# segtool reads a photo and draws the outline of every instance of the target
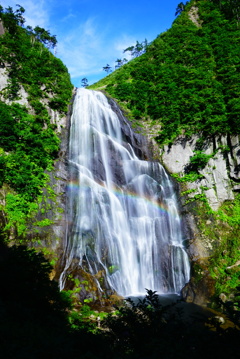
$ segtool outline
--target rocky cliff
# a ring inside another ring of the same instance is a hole
[[[69,133],[71,105],[69,108],[69,114],[64,114],[57,110],[53,110],[49,105],[49,101],[53,98],[52,94],[46,91],[44,98],[41,99],[41,102],[47,110],[51,125],[55,126],[55,132],[60,140],[59,150],[56,158],[54,161],[54,167],[51,172],[45,171],[49,178],[47,188],[43,188],[44,198],[42,203],[38,203],[39,208],[34,217],[27,221],[27,227],[25,232],[22,236],[21,242],[34,247],[42,251],[55,267],[61,257],[62,247],[66,233],[66,222],[65,218],[66,206],[66,190],[68,181],[67,160],[68,137]],[[34,114],[34,110],[29,101],[29,95],[26,91],[23,86],[20,86],[17,99],[11,100],[5,96],[5,92],[9,83],[8,64],[2,63],[0,70],[0,100],[9,105],[16,104],[26,107],[29,113]],[[8,217],[5,211],[6,201],[6,197],[8,193],[14,192],[8,185],[4,184],[0,190],[1,222],[3,228],[8,222]],[[13,226],[8,230],[8,234],[13,243],[18,242],[18,229]],[[41,225],[47,218],[49,225],[43,226]],[[52,276],[57,274],[55,269]]]
[[[226,238],[234,247],[234,243],[236,236],[236,231],[223,216],[222,208],[234,208],[235,198],[240,189],[239,185],[240,155],[240,149],[239,136],[212,136],[201,142],[201,151],[199,151],[199,144],[200,136],[196,135],[190,137],[184,136],[179,136],[171,145],[165,146],[160,151],[163,164],[167,169],[177,180],[180,186],[182,210],[183,218],[185,219],[186,237],[188,244],[188,251],[192,264],[192,278],[190,282],[183,291],[186,300],[192,302],[199,304],[205,304],[210,301],[210,298],[216,295],[215,286],[220,276],[217,266],[221,267],[221,261],[231,263],[230,267],[225,266],[225,274],[226,280],[230,280],[231,276],[228,268],[233,267],[239,273],[239,264],[236,253],[229,262],[229,258],[231,250],[226,244]],[[200,157],[205,159],[204,163],[199,162],[195,167],[192,160],[196,155],[197,152]],[[212,268],[213,258],[217,255],[218,262],[214,268],[216,275],[213,275]],[[220,255],[218,251],[223,251]]]
[[[198,171],[200,176],[195,182],[186,182],[186,190],[190,190],[193,191],[187,195],[193,199],[196,194],[200,194],[204,191],[210,206],[213,210],[217,210],[225,201],[234,199],[234,194],[240,190],[239,181],[240,183],[240,147],[239,136],[218,136],[205,140],[204,143],[202,153],[210,157],[204,168],[200,168]],[[162,153],[162,160],[166,167],[171,173],[178,174],[180,178],[185,176],[188,171],[189,166],[191,166],[190,158],[194,156],[200,138],[196,135],[189,138],[182,136],[177,138],[172,145],[164,146]]]

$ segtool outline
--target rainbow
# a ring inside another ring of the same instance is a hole
[[[150,206],[159,212],[163,215],[166,215],[175,216],[175,213],[172,212],[165,203],[158,201],[152,199],[151,197],[147,196],[141,196],[135,192],[131,191],[124,190],[120,188],[117,186],[113,186],[110,188],[106,187],[105,182],[95,181],[96,185],[97,185],[116,196],[120,201],[121,202],[125,202],[130,201],[135,202],[137,201],[144,200],[147,206]],[[81,185],[78,180],[73,180],[68,183],[67,187],[67,191],[74,193],[75,191],[76,195],[80,190],[82,191],[86,190],[87,191],[93,187],[90,186],[85,184]]]

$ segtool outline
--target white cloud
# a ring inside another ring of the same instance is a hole
[[[73,82],[78,82],[78,78],[84,77],[97,79],[106,76],[102,68],[108,63],[114,69],[116,64],[115,61],[119,58],[124,58],[130,59],[130,54],[126,53],[123,53],[123,50],[136,43],[136,39],[133,37],[126,34],[121,34],[117,37],[110,26],[99,21],[98,17],[92,17],[94,18],[89,18],[85,21],[70,29],[71,28],[66,27],[66,31],[57,35],[58,42],[56,55],[61,58],[65,65],[67,66]]]
[[[70,19],[70,22],[72,18],[73,20],[76,16],[71,10],[67,15],[63,17],[60,21],[64,23],[64,22],[68,22]]]
[[[125,35],[121,35],[117,40],[116,39],[113,47],[116,51],[116,53],[119,53],[119,57],[121,58],[125,58],[129,60],[130,60],[131,56],[128,52],[124,53],[122,52],[128,47],[136,44],[136,39],[131,36],[124,34]]]
[[[27,25],[34,27],[38,25],[38,26],[46,28],[49,26],[49,12],[48,10],[46,1],[42,0],[37,2],[36,1],[28,0],[23,0],[24,4],[22,6],[26,8],[26,17],[25,15]]]
[[[136,38],[127,34],[128,29],[125,29],[125,33],[118,31],[112,18],[107,21],[103,13],[95,11],[96,15],[89,18],[89,7],[87,7],[91,1],[94,5],[94,0],[76,0],[58,0],[39,0],[37,3],[36,0],[19,0],[21,4],[26,11],[24,15],[27,25],[34,27],[38,25],[50,31],[51,34],[56,35],[58,43],[55,50],[56,56],[60,58],[67,67],[74,83],[81,77],[85,77],[94,79],[103,77],[105,74],[102,68],[108,63],[113,69],[116,64],[115,61],[119,58],[125,58],[130,59],[130,53],[123,53],[123,50],[136,43]],[[16,7],[16,0],[1,0],[2,7],[12,6],[15,11]],[[92,10],[96,9],[93,6]]]
[[[72,32],[72,30],[67,33],[58,35],[57,57],[58,55],[67,66],[72,77],[73,78],[81,76],[85,76],[98,70],[98,60],[102,55],[103,32],[98,31],[98,27],[97,23],[94,18],[89,18],[88,20],[81,24],[76,28]]]
[[[33,27],[37,26],[37,25],[41,27],[48,27],[49,25],[49,19],[48,4],[46,0],[40,0],[36,2],[37,1],[31,0],[20,0],[20,4],[25,10],[24,17],[26,21],[26,25],[29,25]],[[15,11],[16,7],[16,0],[2,0],[1,3],[4,8],[11,6]]]

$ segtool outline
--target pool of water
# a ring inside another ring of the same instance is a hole
[[[177,303],[181,300],[181,296],[176,294],[158,294],[158,297],[160,302],[163,306],[168,305],[175,303]],[[146,295],[141,294],[137,296],[131,296],[131,295],[125,298],[125,299],[130,298],[136,304],[137,304],[139,300],[143,300],[146,296]]]
[[[181,315],[182,319],[183,319],[190,323],[194,322],[199,320],[204,323],[204,320],[213,316],[217,314],[210,309],[193,303],[188,303],[184,301],[180,295],[174,294],[160,294],[158,295],[160,303],[164,306],[172,305],[173,306],[169,309],[171,313],[177,312],[182,314]],[[141,300],[142,300],[147,296],[142,294],[143,295],[135,296],[129,296],[125,299],[130,298],[136,305],[140,299]]]

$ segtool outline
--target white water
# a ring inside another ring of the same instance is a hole
[[[182,243],[181,225],[176,203],[175,195],[169,178],[162,166],[158,163],[143,161],[137,158],[130,144],[123,142],[121,127],[118,117],[112,110],[106,98],[102,93],[84,89],[79,89],[75,98],[71,123],[69,156],[71,175],[71,182],[69,188],[69,229],[66,247],[67,262],[61,278],[61,286],[64,287],[64,282],[72,261],[78,262],[80,266],[88,266],[88,271],[95,275],[101,270],[106,271],[108,284],[121,296],[145,294],[145,288],[155,290],[161,293],[179,293],[189,279],[189,261]],[[98,283],[100,290],[102,283]]]

